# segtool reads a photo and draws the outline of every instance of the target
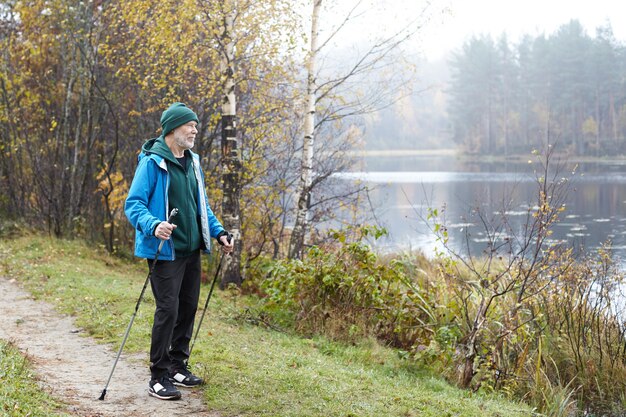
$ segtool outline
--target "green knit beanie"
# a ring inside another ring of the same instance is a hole
[[[195,121],[199,124],[199,120],[196,114],[184,104],[177,101],[167,108],[162,114],[160,121],[162,128],[162,136],[165,137],[169,132],[182,125],[191,121]]]

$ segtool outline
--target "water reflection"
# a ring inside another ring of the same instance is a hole
[[[366,170],[360,172],[344,173],[339,176],[345,179],[366,181],[373,189],[370,196],[376,209],[376,219],[390,231],[390,237],[380,244],[390,249],[401,248],[418,248],[429,254],[433,253],[438,244],[426,219],[429,208],[444,209],[451,243],[458,250],[477,253],[484,248],[485,228],[473,213],[478,206],[491,222],[497,223],[503,210],[513,227],[514,234],[521,231],[528,220],[528,208],[537,202],[538,187],[536,182],[535,165],[526,163],[464,163],[452,158],[378,158],[366,159]],[[553,239],[590,250],[596,249],[603,243],[610,239],[617,257],[626,259],[626,165],[614,163],[589,163],[580,164],[573,175],[574,164],[563,164],[559,175],[570,178],[570,189],[565,200],[566,209],[553,229]],[[469,242],[469,248],[464,247],[465,242]]]

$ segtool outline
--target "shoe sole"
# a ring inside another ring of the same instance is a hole
[[[163,400],[177,400],[181,399],[181,394],[170,396],[161,396],[154,392],[149,390],[148,392],[150,396]]]
[[[181,387],[190,388],[197,387],[203,385],[203,383],[201,383],[193,385],[187,385],[174,380],[171,380],[172,384]]]

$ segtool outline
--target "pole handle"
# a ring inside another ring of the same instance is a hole
[[[168,216],[167,222],[171,224],[173,220],[173,218],[177,215],[179,210],[177,208],[173,208],[170,213],[169,218]],[[156,263],[156,261],[161,250],[165,242],[165,240],[160,240],[159,245],[157,250],[157,254],[155,258],[154,263]]]
[[[167,220],[168,223],[172,223],[174,217],[178,214],[179,210],[177,208],[173,208],[171,211],[169,216]]]

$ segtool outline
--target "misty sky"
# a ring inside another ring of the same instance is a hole
[[[516,42],[522,34],[537,35],[541,33],[548,35],[573,19],[580,20],[590,36],[595,36],[595,28],[610,22],[616,38],[626,43],[626,14],[620,10],[623,6],[621,0],[432,0],[426,13],[421,13],[427,0],[362,0],[360,11],[349,25],[342,31],[342,35],[336,44],[343,46],[380,33],[390,34],[396,28],[411,21],[421,26],[416,43],[429,60],[439,59],[451,50],[458,48],[473,35],[490,34],[495,37],[506,32],[510,41]],[[325,15],[337,23],[346,15],[349,9],[356,2],[348,0],[325,1],[326,6]],[[429,18],[415,18],[421,14]]]
[[[439,58],[444,51],[459,47],[471,34],[489,33],[496,36],[504,32],[515,42],[522,34],[537,35],[541,33],[551,34],[562,25],[573,19],[580,20],[590,36],[595,36],[595,28],[610,22],[617,40],[626,41],[626,15],[622,10],[623,2],[614,0],[446,0],[435,0],[441,7],[449,9],[427,23],[423,36],[423,48],[428,58]],[[409,0],[401,0],[400,3],[413,3]]]

